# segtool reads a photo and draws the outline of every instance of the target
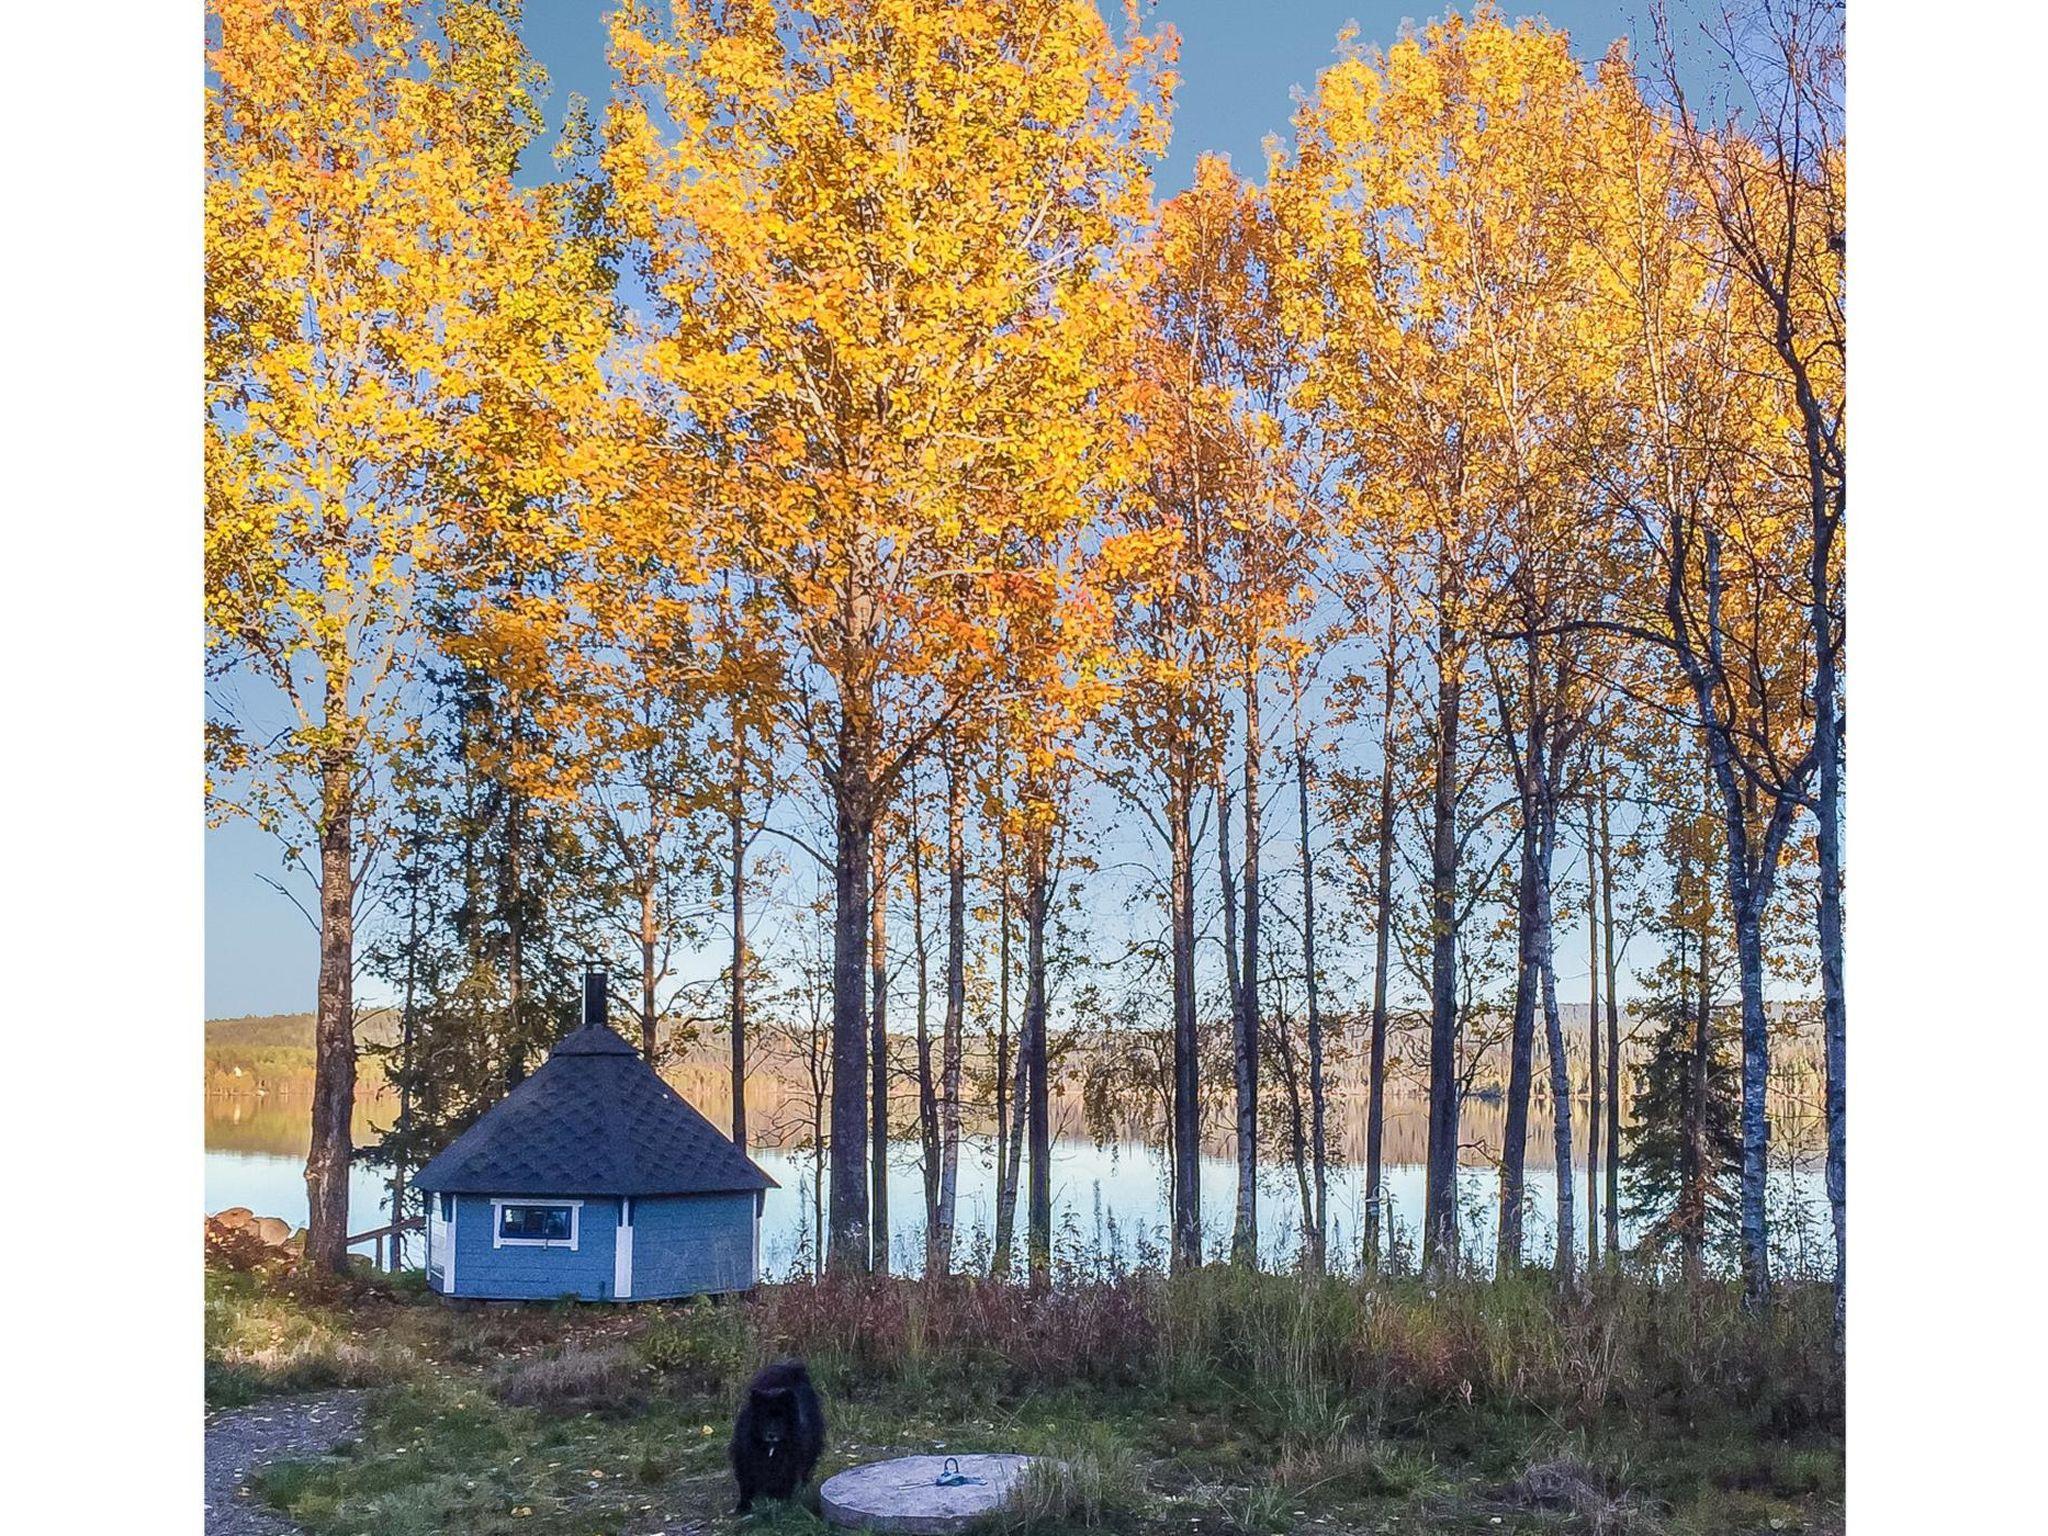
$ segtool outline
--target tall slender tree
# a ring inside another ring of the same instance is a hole
[[[1287,235],[1282,312],[1296,332],[1314,340],[1298,402],[1329,420],[1330,441],[1350,472],[1347,515],[1382,546],[1400,551],[1427,661],[1432,769],[1427,883],[1430,1101],[1423,1232],[1424,1263],[1439,1270],[1456,1262],[1461,1103],[1460,932],[1466,913],[1466,851],[1480,819],[1467,804],[1477,744],[1468,736],[1469,690],[1489,600],[1483,561],[1515,486],[1502,484],[1517,404],[1498,393],[1518,289],[1555,278],[1553,263],[1523,264],[1557,222],[1530,213],[1548,196],[1546,178],[1579,74],[1563,34],[1529,21],[1512,26],[1487,7],[1468,20],[1452,14],[1379,53],[1357,48],[1355,29],[1340,38],[1344,55],[1297,110],[1295,154],[1274,166],[1276,210]]]
[[[419,651],[420,592],[433,577],[446,483],[435,476],[452,428],[481,407],[467,389],[484,357],[536,331],[496,324],[499,295],[549,266],[555,231],[544,200],[513,185],[515,163],[541,124],[533,99],[542,77],[519,45],[517,0],[452,0],[437,9],[389,0],[343,8],[294,0],[213,0],[207,22],[205,576],[209,667],[224,684],[208,693],[209,805],[216,816],[246,814],[285,842],[287,863],[314,885],[319,936],[312,1136],[306,1171],[309,1262],[333,1271],[345,1265],[355,1061],[356,908],[382,825],[379,804],[405,681]]]

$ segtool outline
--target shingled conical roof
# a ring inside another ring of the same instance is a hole
[[[624,1039],[602,1024],[587,1024],[561,1039],[543,1065],[420,1170],[412,1182],[423,1190],[454,1193],[548,1196],[647,1196],[745,1191],[775,1187],[775,1182],[673,1090]]]

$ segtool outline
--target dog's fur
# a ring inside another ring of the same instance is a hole
[[[820,1401],[802,1360],[786,1360],[767,1366],[753,1378],[735,1421],[729,1454],[740,1494],[735,1513],[746,1513],[757,1495],[787,1500],[810,1478],[824,1446],[826,1427]]]

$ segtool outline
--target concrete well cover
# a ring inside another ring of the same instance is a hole
[[[1034,1458],[1015,1454],[912,1455],[846,1469],[825,1482],[820,1491],[822,1513],[829,1522],[846,1529],[928,1536],[961,1531],[977,1519],[999,1509]],[[949,1460],[957,1461],[957,1472],[974,1481],[950,1487],[937,1482]]]

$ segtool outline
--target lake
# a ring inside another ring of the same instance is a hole
[[[1135,1261],[1146,1246],[1163,1253],[1167,1241],[1166,1175],[1160,1152],[1138,1139],[1114,1140],[1104,1145],[1071,1133],[1053,1142],[1055,1249],[1062,1255]],[[307,1209],[302,1167],[310,1137],[310,1103],[300,1094],[212,1095],[206,1099],[205,1207],[210,1212],[238,1205],[303,1226]],[[763,1270],[776,1278],[804,1266],[814,1245],[814,1160],[809,1150],[755,1146],[750,1154],[781,1186],[767,1193],[761,1235]],[[1833,1259],[1821,1171],[1808,1155],[1774,1171],[1771,1189],[1779,1267],[1788,1272],[1820,1274]],[[1497,1175],[1484,1149],[1499,1145],[1500,1105],[1487,1100],[1467,1104],[1462,1135],[1470,1145],[1459,1177],[1465,1246],[1484,1263],[1492,1255]],[[1419,1229],[1425,1181],[1421,1158],[1425,1105],[1403,1101],[1388,1104],[1385,1181],[1392,1227],[1412,1244]],[[994,1158],[990,1136],[963,1136],[958,1192],[958,1264],[986,1251],[994,1223]],[[913,1140],[891,1145],[889,1195],[894,1266],[903,1273],[921,1269],[923,1214],[921,1147]],[[1290,1262],[1300,1249],[1301,1221],[1298,1186],[1291,1161],[1262,1166],[1258,1200],[1261,1260],[1276,1267]],[[1527,1254],[1546,1258],[1554,1241],[1554,1184],[1547,1109],[1529,1137]],[[1349,1157],[1329,1164],[1332,1267],[1356,1263],[1364,1180],[1363,1163]],[[1235,1161],[1224,1146],[1207,1151],[1200,1165],[1205,1248],[1228,1243],[1236,1190]],[[389,1221],[386,1173],[357,1166],[350,1175],[351,1228],[365,1231]],[[356,1107],[355,1136],[362,1142],[389,1111],[367,1100]],[[1342,1112],[1333,1116],[1337,1146],[1363,1144]],[[1576,1171],[1578,1248],[1584,1250],[1584,1167]],[[407,1257],[419,1261],[419,1240],[413,1238]],[[1624,1241],[1634,1238],[1633,1223],[1623,1220]]]

